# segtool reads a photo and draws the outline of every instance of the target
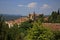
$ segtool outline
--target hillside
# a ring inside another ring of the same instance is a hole
[[[6,21],[13,20],[17,19],[21,17],[21,15],[14,15],[4,14],[0,14],[0,17],[2,15]]]

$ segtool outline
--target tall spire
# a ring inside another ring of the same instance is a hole
[[[35,19],[35,15],[36,17],[35,10],[33,13],[34,17],[34,21]]]

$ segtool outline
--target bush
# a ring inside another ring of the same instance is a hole
[[[25,36],[24,40],[53,40],[53,36],[54,36],[52,31],[48,29],[43,27],[44,26],[41,26],[39,22],[35,22],[34,21],[33,26],[29,31],[28,29],[28,33],[27,36]]]

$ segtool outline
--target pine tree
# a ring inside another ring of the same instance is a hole
[[[3,16],[1,14],[0,19],[0,40],[7,40],[7,36],[8,30],[8,26],[5,22]]]
[[[60,7],[58,10],[58,16],[60,13]]]

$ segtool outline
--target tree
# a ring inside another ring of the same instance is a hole
[[[10,28],[8,36],[8,40],[21,40],[21,37],[19,28],[17,24],[14,24],[14,26]]]
[[[56,21],[58,23],[60,23],[60,15],[58,15]]]
[[[40,20],[40,22],[44,22],[44,15],[42,14],[38,16],[38,20]]]
[[[60,31],[58,29],[57,31],[53,31],[53,32],[55,36],[54,35],[54,40],[60,40]]]
[[[21,23],[20,27],[19,28],[21,35],[22,40],[27,34],[27,31],[31,29],[29,28],[32,28],[32,24],[28,21]]]
[[[58,15],[60,15],[60,7],[58,10]]]
[[[60,23],[60,13],[58,9],[58,12],[54,11],[52,13],[49,17],[48,20],[48,22],[55,23]]]
[[[34,22],[33,25],[33,27],[29,30],[28,31],[27,37],[26,35],[24,39],[25,40],[53,40],[53,32],[51,30],[47,29],[40,25],[41,24],[38,20],[38,22]]]
[[[6,24],[4,19],[2,15],[0,17],[0,40],[7,40],[7,37],[9,28],[7,24]]]
[[[51,15],[50,17],[49,15],[48,21],[54,23],[56,23],[56,18],[57,20],[58,13],[53,11]]]
[[[15,25],[9,29],[8,40],[23,40],[23,39],[27,34],[27,30],[29,30],[32,26],[33,25],[29,22],[28,21],[21,23],[19,26],[19,28],[17,24],[13,24]]]

